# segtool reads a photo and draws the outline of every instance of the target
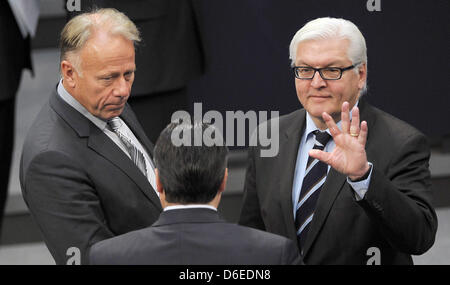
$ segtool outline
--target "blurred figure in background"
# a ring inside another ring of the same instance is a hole
[[[25,69],[32,71],[30,39],[35,34],[39,13],[39,0],[32,0],[8,1],[4,0],[0,2],[0,76],[1,80],[0,103],[0,234],[1,232],[4,210],[6,202],[9,181],[11,160],[13,150],[16,94],[18,90],[21,79],[22,70]]]

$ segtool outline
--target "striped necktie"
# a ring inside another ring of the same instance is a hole
[[[107,122],[110,127],[117,135],[124,144],[129,154],[131,159],[143,174],[147,177],[147,168],[145,160],[143,153],[142,153],[128,136],[125,132],[121,131],[120,127],[123,125],[119,117],[114,117]]]
[[[325,163],[311,157],[309,156],[299,198],[296,210],[295,226],[297,231],[297,238],[300,249],[302,250],[309,230],[310,224],[313,218],[316,205],[322,186],[326,179],[328,167]],[[323,150],[331,137],[327,132],[321,132],[317,130],[313,132],[315,136],[315,144],[313,149]]]

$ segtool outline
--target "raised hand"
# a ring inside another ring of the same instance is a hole
[[[352,110],[352,119],[350,123],[349,102],[343,102],[341,112],[342,130],[340,130],[330,115],[325,112],[321,115],[330,131],[336,146],[332,152],[327,152],[319,150],[310,150],[309,155],[322,161],[347,176],[352,180],[356,180],[365,175],[370,168],[367,159],[365,148],[368,130],[367,123],[365,120],[360,124],[359,108],[355,106]]]

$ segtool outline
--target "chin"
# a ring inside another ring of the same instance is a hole
[[[111,119],[115,117],[119,117],[120,116],[122,112],[116,112],[112,113],[109,117],[109,119]]]
[[[99,117],[103,120],[107,121],[115,117],[120,116],[120,113],[118,114],[110,112],[109,113],[103,114],[102,113]]]
[[[122,113],[124,108],[119,108],[121,109],[114,109],[109,111],[105,113],[104,117],[108,119],[109,119],[120,116]]]
[[[311,105],[306,108],[305,108],[311,116],[316,117],[321,117],[323,112],[325,112],[329,113],[330,109],[331,108],[327,108],[324,106],[313,105],[312,107]]]

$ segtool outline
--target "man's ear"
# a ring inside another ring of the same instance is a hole
[[[160,178],[159,172],[157,168],[155,168],[156,185],[157,189],[156,189],[158,193],[162,194],[164,191]]]
[[[159,199],[162,207],[164,208],[168,205],[167,204],[165,193],[161,182],[159,173],[158,169],[155,168],[156,188],[158,189],[156,189],[159,194]]]
[[[76,75],[77,77],[76,71],[73,65],[69,61],[65,60],[62,60],[60,64],[61,73],[63,77],[63,80],[69,87],[74,88],[76,84]]]
[[[218,191],[220,193],[221,193],[225,190],[228,177],[228,168],[226,168],[225,171],[223,179]]]
[[[359,74],[358,87],[361,91],[362,90],[366,82],[367,78],[367,65],[368,64],[364,63],[359,66],[358,69],[358,76]]]

